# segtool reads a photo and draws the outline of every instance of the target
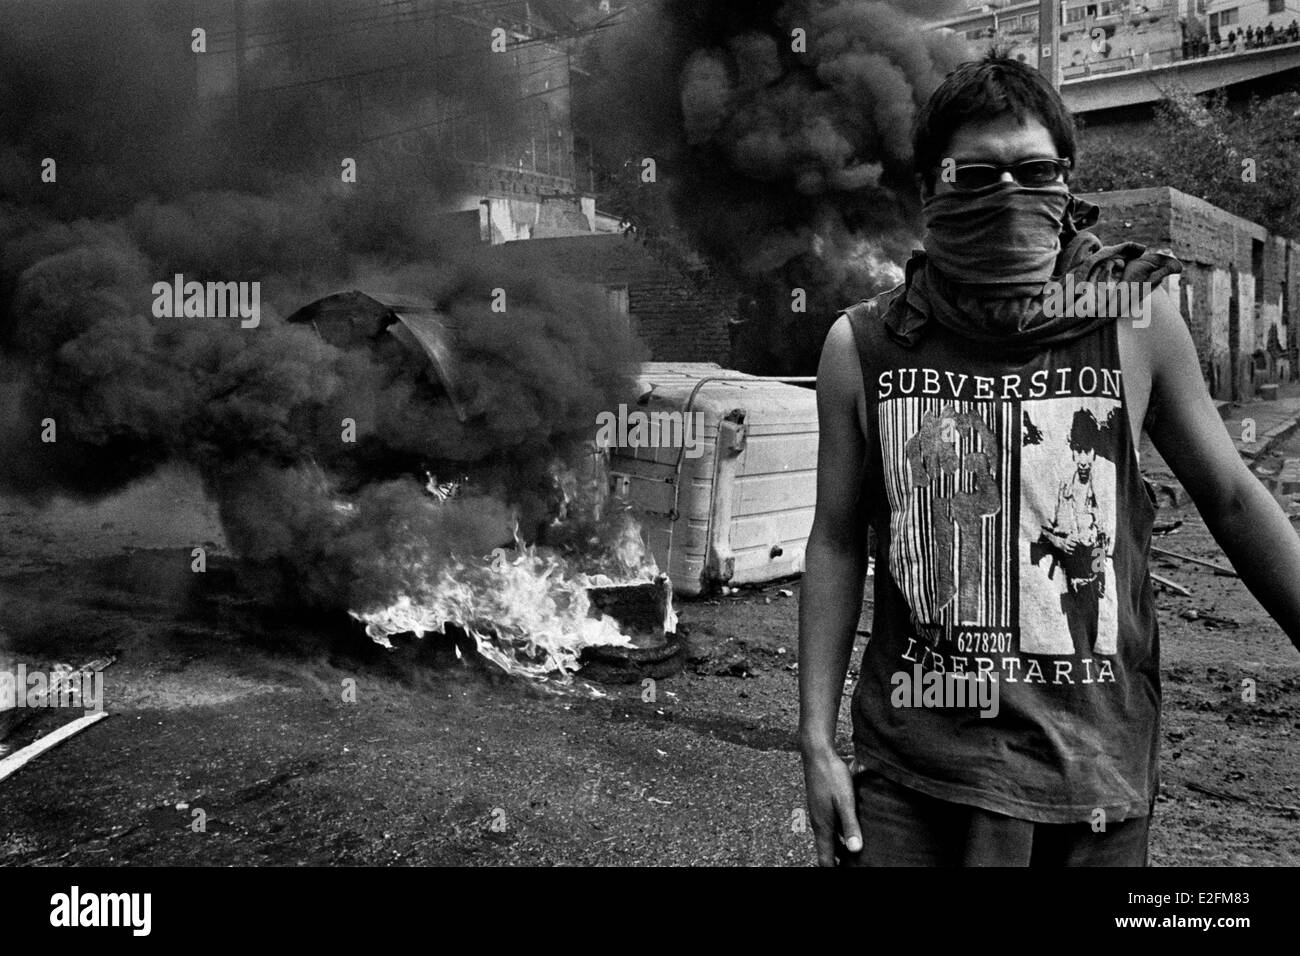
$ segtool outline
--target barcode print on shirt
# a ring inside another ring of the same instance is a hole
[[[1019,529],[1012,498],[1014,458],[1019,439],[1018,402],[965,402],[923,397],[908,397],[880,402],[877,409],[886,487],[891,509],[889,570],[920,624],[949,629],[956,626],[1012,627],[1017,570],[1014,546]]]

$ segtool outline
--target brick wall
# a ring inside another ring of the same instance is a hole
[[[725,366],[729,363],[730,347],[727,322],[736,312],[735,295],[706,281],[700,284],[669,277],[655,280],[646,280],[629,286],[629,310],[638,333],[651,349],[653,358],[658,361],[714,361]]]
[[[1105,244],[1133,241],[1157,249],[1169,249],[1171,245],[1171,190],[1165,186],[1152,188],[1078,194],[1082,198],[1099,205],[1101,211],[1099,221],[1092,229]]]
[[[1271,329],[1277,328],[1280,341],[1290,329],[1281,325],[1283,283],[1288,267],[1285,249],[1300,250],[1296,242],[1269,235],[1263,227],[1168,186],[1080,195],[1103,208],[1095,231],[1105,244],[1133,241],[1177,256],[1184,264],[1184,274],[1170,287],[1179,286],[1180,304],[1200,357],[1203,372],[1215,398],[1250,399],[1258,384],[1300,374],[1300,362],[1278,363],[1272,356],[1258,369],[1256,355],[1267,346]],[[1293,278],[1284,290],[1293,316],[1300,305],[1300,262],[1293,256],[1290,269]],[[1235,292],[1238,320],[1234,329],[1229,320]]]
[[[1195,261],[1214,268],[1229,269],[1234,263],[1241,273],[1251,273],[1252,265],[1249,237],[1242,230],[1254,225],[1204,201],[1169,188],[1171,204],[1171,235],[1174,254],[1186,260]]]
[[[1265,266],[1262,292],[1265,300],[1271,303],[1278,303],[1282,292],[1282,284],[1285,280],[1286,239],[1268,234],[1265,244]]]
[[[730,365],[729,324],[737,315],[737,292],[727,283],[703,271],[688,273],[661,260],[639,241],[617,235],[607,234],[510,242],[490,248],[486,253],[513,268],[531,270],[600,286],[627,286],[628,309],[632,327],[647,345],[654,361],[706,361]]]
[[[1288,261],[1288,279],[1285,300],[1287,309],[1286,316],[1289,321],[1284,327],[1285,338],[1284,344],[1287,348],[1290,361],[1291,380],[1300,380],[1300,243],[1293,240],[1287,240],[1289,256]]]

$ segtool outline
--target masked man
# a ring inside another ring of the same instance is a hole
[[[820,432],[817,508],[807,551],[800,614],[800,739],[819,862],[891,865],[1143,865],[1156,792],[1160,693],[1157,625],[1147,564],[1154,511],[1139,474],[1136,450],[1143,427],[1186,488],[1241,578],[1292,640],[1300,644],[1300,540],[1275,501],[1243,465],[1208,395],[1190,334],[1161,281],[1182,268],[1178,261],[1132,243],[1106,247],[1088,230],[1099,210],[1069,192],[1076,138],[1068,110],[1041,73],[1023,64],[992,54],[951,74],[919,113],[912,143],[926,231],[899,287],[846,310],[827,336],[818,377]],[[833,748],[838,709],[861,604],[869,526],[875,529],[874,621],[852,700],[854,763],[848,767]],[[1047,308],[1062,289],[1125,285],[1127,310]],[[937,690],[955,674],[972,692],[947,696]]]

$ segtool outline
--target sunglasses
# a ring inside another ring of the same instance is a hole
[[[1010,172],[1015,182],[1022,186],[1041,187],[1055,182],[1071,165],[1070,159],[1031,159],[1012,164],[1002,165],[983,163],[958,164],[945,174],[951,177],[948,181],[958,190],[968,191],[981,189],[1000,182],[1003,172]]]

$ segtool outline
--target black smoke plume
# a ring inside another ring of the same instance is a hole
[[[553,460],[591,431],[597,411],[627,398],[639,345],[610,318],[601,292],[493,271],[439,214],[459,185],[451,148],[435,128],[396,148],[383,135],[433,115],[478,117],[487,128],[509,131],[517,121],[517,90],[497,81],[486,25],[458,18],[458,3],[249,2],[243,95],[198,95],[191,29],[206,24],[213,47],[231,43],[230,4],[150,2],[61,0],[0,8],[0,491],[40,502],[107,495],[170,461],[195,465],[217,503],[228,538],[243,556],[281,564],[299,593],[326,606],[365,609],[393,601],[404,584],[398,569],[455,556],[472,557],[510,540],[512,520],[545,513]],[[457,373],[471,412],[463,418],[422,363],[393,343],[373,349],[342,350],[283,318],[319,295],[352,287],[421,297],[463,330]],[[155,318],[152,285],[177,273],[192,281],[261,282],[261,325],[242,329],[237,318]],[[444,480],[468,478],[463,496],[439,502],[425,490],[425,471]],[[357,183],[343,184],[338,174],[343,156],[357,160]],[[496,287],[508,292],[505,315],[489,308]],[[357,444],[341,441],[344,418],[356,421]],[[57,161],[57,181],[42,182],[42,160]],[[375,22],[376,11],[408,10],[408,18]],[[41,441],[47,419],[55,425],[57,441]]]
[[[632,158],[655,157],[660,180],[639,190],[669,189],[677,223],[691,242],[729,272],[757,306],[739,360],[750,371],[810,374],[825,333],[839,308],[895,284],[916,238],[919,204],[911,170],[910,129],[916,111],[947,73],[970,54],[963,41],[930,30],[916,18],[959,12],[956,0],[662,0],[632,17],[628,28],[598,39],[585,64],[594,80],[578,94],[578,118],[606,169],[619,169]],[[805,290],[807,312],[794,311],[793,290]]]

